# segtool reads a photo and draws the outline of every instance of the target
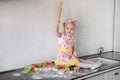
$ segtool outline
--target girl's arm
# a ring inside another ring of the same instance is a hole
[[[78,57],[78,55],[76,51],[75,50],[74,45],[73,47],[73,55],[76,57]]]
[[[60,20],[62,9],[62,0],[61,0],[57,11],[56,24],[56,35],[59,37],[63,36],[61,35],[63,34],[59,32],[59,26]]]
[[[79,58],[77,53],[74,49],[74,45],[73,47],[73,53],[74,57],[78,59],[78,61],[82,62],[86,61],[84,60]]]

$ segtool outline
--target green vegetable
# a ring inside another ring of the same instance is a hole
[[[37,63],[38,68],[45,67],[47,65],[43,62],[38,64]]]
[[[31,68],[32,67],[28,66],[24,68],[25,73],[27,73],[27,74],[31,72]]]
[[[63,68],[70,68],[71,65],[63,65]]]

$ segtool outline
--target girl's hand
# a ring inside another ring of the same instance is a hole
[[[78,55],[76,51],[74,51],[73,54],[75,57],[78,57]]]

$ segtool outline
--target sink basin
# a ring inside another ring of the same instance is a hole
[[[102,61],[103,62],[102,66],[106,66],[115,64],[119,63],[119,61],[110,59],[98,57],[96,58],[86,59],[92,61],[97,61],[98,59]]]

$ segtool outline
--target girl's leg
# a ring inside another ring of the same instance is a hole
[[[75,57],[81,62],[91,63],[95,63],[92,61],[84,60],[79,58],[76,51],[73,52],[74,57]]]
[[[79,62],[74,65],[81,67],[82,68],[87,68],[94,69],[101,66],[102,64],[102,62],[89,63],[83,62]]]
[[[97,62],[95,63],[99,62],[103,62],[102,61],[98,59],[97,61],[94,61],[96,62],[88,60],[79,59],[80,62],[89,63],[93,63]]]

